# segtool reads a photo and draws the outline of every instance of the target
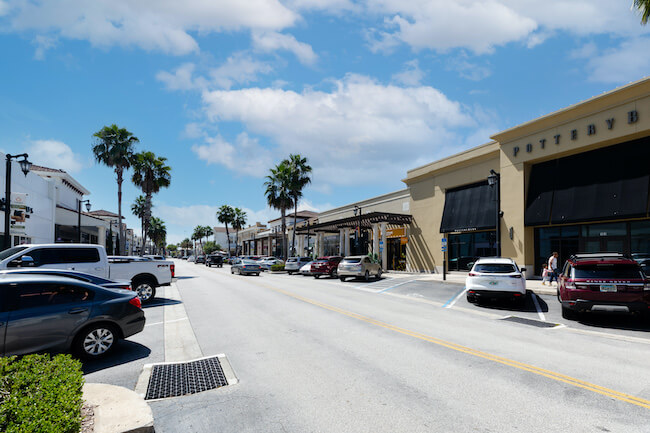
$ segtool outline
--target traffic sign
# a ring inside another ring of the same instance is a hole
[[[447,250],[447,246],[445,246],[443,245],[441,249],[442,252],[446,252]]]
[[[447,242],[448,244],[447,238],[442,238],[442,245],[447,245]]]

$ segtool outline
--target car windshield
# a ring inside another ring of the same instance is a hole
[[[488,273],[509,273],[518,272],[512,264],[490,263],[479,263],[474,266],[473,272]]]
[[[28,247],[18,246],[16,247],[10,248],[1,252],[0,253],[0,260],[3,260],[17,253],[26,249]]]
[[[256,262],[252,260],[245,259],[240,262],[245,265],[257,265],[257,262]]]
[[[359,263],[361,262],[361,258],[346,258],[342,260],[342,263]]]
[[[296,258],[291,258],[287,259],[288,264],[290,262],[296,262],[299,260]]]
[[[593,265],[586,265],[576,266],[573,270],[572,277],[578,279],[639,279],[643,277],[638,266],[629,264],[595,264]]]

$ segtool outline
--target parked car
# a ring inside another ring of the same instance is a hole
[[[32,275],[45,275],[65,277],[97,285],[105,288],[129,290],[132,290],[131,282],[127,280],[111,280],[85,273],[75,271],[59,269],[33,268],[15,268],[17,269],[5,270],[0,271],[0,277],[7,275],[21,274]]]
[[[300,267],[299,273],[304,276],[309,276],[313,275],[311,271],[311,267],[314,262],[312,261],[305,263],[301,268]]]
[[[152,260],[166,260],[166,258],[164,256],[160,255],[145,255],[141,256],[141,257]]]
[[[212,254],[207,256],[205,262],[206,266],[210,267],[214,266],[221,267],[223,266],[223,256],[222,256],[218,254]]]
[[[287,259],[285,265],[285,269],[289,275],[300,272],[301,267],[313,261],[310,257],[291,257]]]
[[[380,264],[374,262],[367,256],[349,256],[342,259],[338,265],[337,272],[340,280],[344,282],[349,277],[364,278],[367,282],[372,275],[377,279],[381,278],[382,270]]]
[[[195,260],[195,264],[204,264],[206,259],[204,255],[198,255]]]
[[[237,273],[241,275],[247,274],[251,274],[259,276],[260,272],[262,271],[260,265],[256,261],[245,259],[241,259],[237,258],[233,260],[231,267],[231,274]]]
[[[189,257],[188,255],[187,261],[189,262],[193,262],[195,261],[195,257],[194,255],[190,255]]]
[[[139,298],[131,291],[104,288],[73,279],[56,276],[42,275],[8,274],[0,279],[0,292],[4,297],[5,306],[0,313],[0,322],[5,324],[0,342],[0,348],[5,355],[20,355],[39,351],[61,352],[70,350],[85,358],[95,359],[104,356],[113,350],[119,339],[126,338],[143,330],[145,323],[145,317]]]
[[[337,277],[337,269],[338,265],[343,258],[340,256],[327,256],[323,257],[319,257],[316,261],[312,263],[311,267],[311,271],[315,278],[320,278],[320,276],[328,275],[331,277]]]
[[[499,299],[506,298],[516,302],[521,305],[525,304],[526,292],[526,284],[525,279],[522,273],[526,271],[525,267],[520,269],[512,259],[506,258],[478,258],[474,264],[466,279],[467,300],[473,303],[483,299]]]
[[[258,263],[263,270],[270,270],[272,265],[283,265],[284,261],[280,259],[273,257],[266,257],[266,258],[259,260]]]
[[[562,314],[564,318],[573,319],[580,313],[591,312],[634,313],[648,313],[650,308],[650,285],[644,274],[640,265],[634,260],[617,253],[594,253],[592,254],[577,254],[570,257],[566,262],[560,277],[557,292],[558,299],[562,306]]]
[[[188,256],[181,256],[180,259],[183,260],[188,260]]]
[[[14,247],[0,252],[0,270],[5,269],[39,267],[51,269],[64,269],[77,271],[113,280],[128,280],[140,298],[141,302],[149,302],[155,295],[157,287],[170,285],[174,274],[174,263],[170,261],[154,261],[135,256],[107,256],[104,246],[88,244],[62,244],[28,244]]]

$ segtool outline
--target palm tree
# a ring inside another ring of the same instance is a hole
[[[199,242],[201,251],[203,251],[203,248],[202,239],[204,236],[204,227],[200,225],[197,225],[194,229],[192,236],[193,241],[194,240],[198,240]]]
[[[270,169],[271,174],[266,177],[267,181],[264,184],[266,187],[265,195],[269,206],[275,209],[280,210],[281,214],[281,220],[282,240],[283,248],[282,257],[285,261],[287,257],[286,226],[286,210],[293,206],[293,200],[291,196],[291,168],[286,159],[275,167]]]
[[[642,15],[641,19],[641,23],[645,26],[650,18],[650,0],[634,0],[634,2],[633,6],[638,9],[641,13]]]
[[[97,139],[93,147],[93,153],[97,162],[102,163],[109,167],[114,167],[118,188],[118,213],[119,235],[118,255],[124,252],[125,248],[125,239],[122,221],[122,211],[121,207],[122,197],[122,192],[123,172],[130,167],[134,151],[134,145],[140,141],[130,132],[123,128],[119,128],[115,123],[110,126],[105,126],[99,131],[92,135]]]
[[[141,222],[141,234],[144,239],[144,222],[147,215],[146,197],[141,195],[136,198],[134,202],[131,206],[131,210],[133,214],[139,218]]]
[[[204,226],[203,229],[203,235],[206,239],[206,244],[209,240],[209,237],[214,235],[214,231],[213,231],[212,227],[208,226]]]
[[[298,203],[303,195],[302,191],[311,181],[310,173],[312,172],[312,168],[307,163],[307,159],[298,154],[290,154],[289,159],[284,161],[290,166],[291,175],[290,190],[289,194],[293,200],[294,208],[294,219],[292,239],[292,249],[295,255],[295,245],[297,221],[297,213]]]
[[[230,247],[230,241],[228,227],[228,223],[232,223],[234,219],[234,212],[233,208],[227,205],[222,205],[219,209],[217,213],[217,218],[219,222],[224,224],[225,226],[227,238],[227,247],[229,258],[231,254]]]
[[[158,157],[152,152],[141,152],[134,155],[132,161],[132,166],[134,170],[132,180],[135,185],[141,188],[145,196],[145,216],[150,215],[152,206],[151,201],[153,194],[158,192],[161,188],[170,186],[171,176],[171,167],[166,165],[167,158],[162,157]],[[144,223],[144,234],[148,235],[149,218],[145,218]],[[143,254],[146,239],[146,235],[143,241],[141,254]]]
[[[150,222],[148,229],[148,236],[153,242],[157,249],[164,247],[166,238],[166,227],[163,221],[159,218],[155,217],[151,217]]]
[[[234,210],[234,217],[232,223],[233,228],[236,230],[236,252],[237,254],[238,242],[238,231],[244,228],[247,221],[247,216],[246,212],[241,209],[236,207]]]

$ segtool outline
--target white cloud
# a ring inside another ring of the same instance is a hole
[[[342,12],[361,11],[361,6],[360,6],[349,0],[286,0],[284,3],[293,10],[318,10],[337,14]]]
[[[406,86],[416,86],[420,85],[424,77],[424,73],[419,67],[419,63],[417,59],[405,63],[405,68],[402,72],[394,74],[392,77],[393,81],[400,83]]]
[[[246,133],[242,133],[237,136],[235,144],[231,144],[218,134],[216,137],[206,137],[205,141],[206,145],[196,145],[192,146],[192,150],[200,159],[205,161],[209,164],[217,164],[225,166],[231,170],[255,177],[262,177],[267,174],[268,168],[272,166],[273,159],[272,154],[268,149],[260,145],[256,139],[251,139]]]
[[[50,37],[43,35],[38,35],[33,39],[32,44],[36,46],[36,49],[34,55],[34,59],[39,60],[44,60],[46,51],[56,46],[58,41],[56,37]]]
[[[172,73],[165,71],[161,71],[156,74],[156,79],[164,83],[169,90],[189,90],[201,88],[205,83],[201,80],[197,81],[194,77],[195,65],[192,63],[186,63],[176,68]]]
[[[331,92],[318,91],[307,89],[300,93],[288,90],[269,88],[251,88],[238,90],[203,92],[204,108],[209,121],[216,123],[223,121],[241,122],[249,133],[265,137],[276,146],[271,150],[256,144],[253,150],[231,145],[219,136],[206,146],[195,146],[194,151],[205,160],[241,170],[248,174],[263,173],[271,166],[265,161],[272,161],[271,155],[285,155],[299,153],[308,157],[314,169],[314,184],[348,184],[352,183],[395,182],[412,163],[415,158],[437,159],[441,147],[459,143],[454,129],[475,126],[474,120],[458,103],[450,100],[438,90],[425,86],[405,88],[380,84],[366,76],[348,75],[344,79],[335,81]]]
[[[450,59],[447,63],[447,69],[458,72],[461,77],[473,81],[479,81],[486,78],[491,75],[491,70],[486,66],[482,66],[478,64],[470,62],[467,55],[462,51],[460,54]]]
[[[650,47],[650,37],[638,37],[622,42],[618,47],[608,50],[601,54],[589,57],[586,68],[588,72],[590,81],[609,83],[625,83],[637,80],[642,78],[650,73],[650,56],[648,56],[648,47]]]
[[[317,56],[310,45],[302,42],[297,41],[293,35],[279,33],[272,31],[254,32],[252,36],[254,46],[257,50],[265,52],[271,52],[279,50],[284,50],[292,52],[298,58],[301,63],[308,65],[315,63]]]
[[[236,53],[228,58],[224,64],[210,71],[211,80],[217,87],[222,88],[229,89],[235,84],[247,84],[256,81],[259,74],[267,74],[273,71],[271,66],[263,62],[258,61],[243,53]]]
[[[26,150],[29,155],[29,159],[35,164],[57,169],[61,169],[70,173],[74,173],[79,171],[85,166],[79,155],[75,154],[69,146],[63,142],[54,140],[33,140],[26,146]]]
[[[205,33],[248,29],[257,30],[280,30],[292,25],[300,17],[277,0],[187,0],[180,2],[176,0],[51,0],[34,2],[21,0],[9,0],[0,4],[0,12],[4,11],[8,19],[10,29],[17,31],[31,31],[59,36],[63,38],[87,40],[95,46],[135,46],[148,50],[157,50],[177,55],[198,51],[198,42],[189,34],[194,32]]]

